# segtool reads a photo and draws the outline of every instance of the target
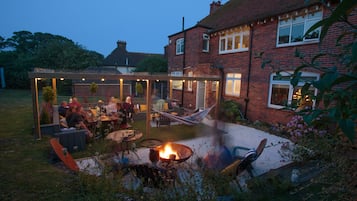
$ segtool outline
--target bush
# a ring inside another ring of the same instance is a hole
[[[238,103],[232,100],[225,100],[227,101],[223,101],[223,102],[220,106],[220,120],[226,121],[234,123],[238,121],[243,119],[243,116],[240,110],[241,109],[241,105]]]

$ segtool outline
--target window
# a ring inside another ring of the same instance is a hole
[[[279,20],[278,31],[277,46],[285,46],[301,44],[309,42],[318,42],[320,35],[320,28],[316,29],[304,37],[304,34],[316,23],[322,19],[322,10],[314,13],[310,13],[302,16],[293,16],[289,18]]]
[[[182,87],[183,85],[181,80],[172,80],[172,89],[181,90],[182,90]],[[183,72],[181,71],[175,71],[171,72],[171,75],[174,76],[182,76],[183,74]]]
[[[280,109],[284,107],[289,106],[293,108],[296,108],[303,104],[307,104],[312,107],[314,104],[309,96],[303,97],[301,95],[301,89],[304,84],[304,81],[299,82],[297,87],[293,88],[293,87],[290,83],[290,79],[291,77],[289,73],[283,73],[277,74],[275,73],[271,74],[270,81],[269,94],[268,107]],[[301,80],[308,81],[318,80],[320,75],[313,73],[303,72],[302,75]],[[316,95],[317,91],[315,88],[311,87],[309,91],[311,95]]]
[[[209,39],[210,41],[209,35],[205,34],[203,34],[203,42],[202,51],[205,52],[209,52]]]
[[[180,38],[176,40],[176,55],[179,55],[184,53],[184,38]]]
[[[226,77],[226,81],[225,94],[228,95],[235,96],[239,97],[240,96],[241,80],[241,74],[237,73],[227,73]]]
[[[187,89],[188,91],[192,91],[192,86],[193,82],[192,81],[188,81],[187,84]],[[192,77],[193,76],[193,72],[191,71],[189,72],[188,73],[188,77]]]
[[[236,52],[245,51],[247,51],[249,46],[249,27],[245,28],[235,32],[227,34],[226,33],[221,35],[219,41],[219,52],[220,54]]]

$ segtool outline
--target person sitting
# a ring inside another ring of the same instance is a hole
[[[111,115],[117,112],[117,101],[115,97],[111,97],[107,106],[106,107],[106,111],[107,115]]]
[[[58,108],[58,112],[61,117],[66,117],[66,115],[68,108],[69,108],[67,103],[66,101],[62,101],[59,107]]]
[[[66,120],[68,127],[72,127],[81,129],[85,129],[87,132],[87,136],[91,138],[93,136],[92,132],[88,129],[84,122],[83,116],[81,115],[80,110],[81,112],[81,107],[78,107],[74,105],[75,106],[70,106],[70,107],[66,115]]]

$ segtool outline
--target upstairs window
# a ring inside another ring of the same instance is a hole
[[[184,38],[180,38],[176,40],[176,55],[179,55],[184,53]]]
[[[203,42],[202,51],[205,52],[209,52],[209,41],[210,39],[208,34],[203,34]]]
[[[310,42],[318,42],[320,37],[321,29],[319,28],[315,29],[314,31],[309,33],[308,35],[304,37],[304,34],[316,23],[322,19],[322,11],[317,11],[319,12],[309,13],[304,15],[298,16],[292,16],[292,17],[279,20],[277,42],[277,46],[286,46],[302,44]]]
[[[234,96],[238,97],[240,96],[241,82],[241,78],[242,74],[238,73],[227,73],[226,78],[225,94],[229,96]]]
[[[237,52],[243,51],[247,51],[249,47],[249,27],[248,27],[238,30],[234,31],[231,33],[225,33],[220,36],[219,43],[219,53],[221,54]]]
[[[319,75],[315,73],[303,72],[301,78],[302,81],[298,83],[298,85],[294,88],[290,83],[291,78],[290,74],[285,72],[281,72],[280,74],[272,73],[270,79],[269,96],[268,105],[269,107],[279,109],[286,107],[297,108],[303,104],[311,106],[314,106],[314,102],[313,102],[310,96],[302,97],[301,92],[302,86],[306,83],[303,81],[311,81],[319,79]],[[313,95],[317,95],[317,89],[310,87],[309,90],[309,94]]]

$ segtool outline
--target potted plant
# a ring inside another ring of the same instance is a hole
[[[59,131],[59,124],[53,124],[53,117],[54,111],[53,106],[53,102],[55,98],[55,93],[51,86],[47,86],[42,88],[42,95],[43,103],[41,104],[40,121],[41,133],[44,134],[51,134],[51,135]]]

